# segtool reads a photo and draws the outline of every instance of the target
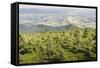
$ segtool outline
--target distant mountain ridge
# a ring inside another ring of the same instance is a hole
[[[33,24],[28,25],[24,24],[20,24],[19,27],[20,30],[18,31],[23,32],[39,32],[52,31],[61,31],[72,30],[70,29],[80,28],[71,24],[66,25],[62,26],[50,26],[42,24],[36,25],[31,25]]]

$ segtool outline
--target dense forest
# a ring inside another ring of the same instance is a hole
[[[81,28],[77,28],[72,30],[66,31],[61,31],[57,32],[53,31],[41,32],[25,33],[21,33],[20,31],[19,38],[19,62],[20,64],[31,63],[39,63],[43,62],[41,63],[50,62],[56,62],[69,61],[73,61],[90,60],[96,60],[96,32],[95,28],[87,28],[79,29]]]

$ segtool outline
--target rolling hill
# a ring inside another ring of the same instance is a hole
[[[42,24],[34,25],[30,23],[31,24],[26,24],[28,23],[24,24],[20,24],[19,27],[20,30],[18,31],[23,32],[39,32],[52,31],[63,31],[70,30],[75,28],[79,28],[76,26],[71,24],[60,26],[53,26]]]

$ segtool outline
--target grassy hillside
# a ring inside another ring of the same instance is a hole
[[[76,28],[76,29],[68,31],[54,32],[53,31],[45,32],[29,33],[20,33],[19,36],[19,63],[21,64],[29,63],[33,63],[50,62],[55,62],[70,61],[87,60],[96,60],[96,34],[95,29],[91,28],[84,28],[83,30],[78,28]]]

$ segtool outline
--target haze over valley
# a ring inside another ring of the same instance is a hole
[[[36,32],[40,31],[38,32],[45,31],[49,31],[53,30],[51,31],[55,30],[54,31],[58,30],[56,31],[61,30],[66,30],[71,28],[72,30],[72,27],[79,27],[77,28],[91,27],[95,28],[96,21],[94,20],[96,20],[95,17],[96,19],[95,14],[95,9],[83,8],[77,8],[73,7],[75,8],[69,7],[56,7],[44,6],[40,7],[36,6],[38,7],[32,6],[34,7],[28,7],[20,6],[19,11],[19,28],[21,32]],[[70,25],[71,27],[69,27]]]

